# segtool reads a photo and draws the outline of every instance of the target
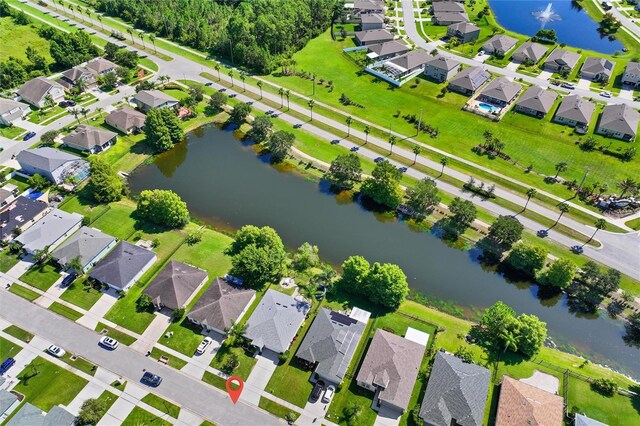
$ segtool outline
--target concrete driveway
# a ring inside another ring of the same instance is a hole
[[[591,84],[591,80],[581,78],[577,84],[576,86],[578,89],[589,90]]]
[[[260,397],[260,391],[264,391],[279,362],[278,358],[278,354],[265,348],[262,354],[256,355],[257,362],[246,381],[246,384],[251,385],[250,390],[245,388],[245,391],[242,395],[242,399],[258,404]]]
[[[519,66],[520,66],[520,62],[510,61],[508,65],[507,64],[506,69],[514,71],[516,71]]]
[[[144,353],[151,350],[158,340],[164,333],[171,323],[171,318],[164,314],[157,311],[154,319],[144,332],[141,338],[132,344],[130,347],[135,350]]]
[[[396,426],[399,424],[400,418],[402,414],[400,411],[392,409],[383,405],[379,410],[375,421],[374,426]]]

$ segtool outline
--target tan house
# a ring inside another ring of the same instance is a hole
[[[82,151],[87,151],[93,154],[107,150],[116,143],[117,138],[117,134],[108,130],[84,124],[81,124],[72,132],[62,138],[63,144],[72,148]]]
[[[504,35],[495,35],[485,43],[481,48],[488,54],[501,57],[503,56],[514,47],[517,45],[518,40],[512,37]]]
[[[609,137],[619,139],[625,141],[633,141],[636,136],[640,115],[635,109],[625,104],[607,105],[604,109],[599,122],[596,128],[596,133]]]
[[[544,56],[548,50],[548,48],[542,44],[530,42],[526,42],[516,49],[511,58],[514,61],[525,63],[530,63],[535,64],[539,62]]]
[[[551,71],[556,72],[568,71],[569,72],[574,69],[580,59],[580,55],[574,52],[562,49],[556,49],[550,54],[544,62],[544,68]]]
[[[24,83],[22,87],[18,90],[18,94],[22,100],[29,104],[38,108],[42,108],[47,105],[47,98],[50,97],[52,102],[55,104],[64,99],[65,94],[64,87],[58,83],[43,77],[37,77]]]
[[[112,112],[105,117],[105,123],[126,134],[134,133],[143,129],[146,118],[145,114],[128,107],[122,107]]]
[[[27,115],[31,110],[29,106],[25,103],[20,102],[8,99],[0,98],[0,125],[8,126],[21,119]]]
[[[552,108],[557,98],[558,94],[555,91],[545,90],[538,86],[530,86],[520,98],[514,107],[515,111],[519,112],[539,118],[544,117]]]

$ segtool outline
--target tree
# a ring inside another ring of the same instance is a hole
[[[280,87],[278,91],[279,94],[281,99],[281,103],[280,108],[284,107],[283,106],[284,100],[283,95],[284,97],[285,89],[281,87]]]
[[[366,145],[368,141],[368,137],[370,132],[370,128],[369,125],[365,125],[364,129],[365,137],[365,141],[364,145]]]
[[[480,320],[479,325],[483,332],[483,335],[486,340],[494,343],[501,342],[503,332],[515,317],[515,311],[510,307],[500,300],[493,305],[485,310]]]
[[[397,138],[395,135],[391,135],[389,138],[390,150],[390,155],[392,154],[393,146],[396,144]]]
[[[230,114],[230,119],[229,117],[230,122],[235,124],[240,125],[245,122],[246,118],[248,117],[252,110],[251,106],[245,103],[239,103],[234,106]]]
[[[234,79],[233,79],[235,74],[233,69],[230,69],[228,72],[228,74],[231,80],[231,87],[234,87]]]
[[[315,105],[315,101],[312,99],[310,100],[309,100],[307,104],[310,111],[310,121],[313,121],[313,109]]]
[[[521,238],[524,227],[514,216],[504,216],[500,215],[492,224],[489,228],[489,237],[498,243],[508,246],[511,246]]]
[[[189,96],[195,100],[196,104],[200,102],[204,99],[204,95],[203,88],[200,86],[193,86],[189,88]]]
[[[153,108],[148,112],[145,121],[145,127],[146,141],[158,152],[163,152],[173,147],[173,145],[181,141],[184,137],[184,133],[180,125],[177,117],[173,111],[169,109],[157,109]]]
[[[537,193],[537,190],[533,188],[529,188],[526,192],[527,198],[527,200],[523,209],[525,212],[529,203],[530,199],[535,197]]]
[[[407,206],[411,208],[415,214],[415,218],[418,220],[425,220],[427,210],[439,204],[441,200],[435,181],[428,178],[424,178],[416,183],[415,187],[406,189]]]
[[[560,214],[554,225],[555,226],[560,220],[562,216],[570,210],[570,206],[567,204],[563,202],[564,203],[559,204],[558,207]]]
[[[444,169],[448,164],[448,158],[446,157],[442,157],[440,160],[440,164],[442,165],[441,174],[442,175],[444,171]]]
[[[46,146],[53,146],[55,142],[55,139],[58,135],[60,133],[59,130],[51,130],[42,134],[40,141],[41,145]]]
[[[137,67],[139,59],[138,55],[135,52],[124,49],[119,49],[116,53],[114,60],[115,63],[121,66],[129,69],[133,69]]]
[[[468,227],[475,220],[477,213],[476,206],[471,202],[457,197],[452,200],[449,206],[449,210],[452,214],[452,221],[455,225],[454,227],[458,229],[464,229]]]
[[[533,315],[522,314],[517,317],[517,326],[518,332],[516,335],[517,351],[528,357],[531,357],[538,353],[547,337],[547,330],[546,323],[541,321],[537,316]]]
[[[245,85],[246,75],[243,73],[241,73],[239,77],[243,84],[243,92],[246,92],[246,83]]]
[[[365,179],[361,187],[361,193],[370,198],[377,203],[392,209],[396,209],[401,202],[403,194],[399,184],[402,174],[395,166],[385,160],[381,162],[377,163],[372,173],[372,177]]]
[[[142,294],[136,301],[136,310],[139,312],[152,312],[156,309],[154,305],[153,300],[150,296],[146,294]]]
[[[224,252],[232,257],[232,274],[246,280],[250,286],[262,287],[266,282],[274,282],[281,273],[286,253],[282,241],[275,231],[269,227],[260,228],[249,225],[241,228],[237,233],[234,241]]]
[[[40,191],[45,189],[51,185],[51,182],[47,179],[39,174],[36,173],[28,179],[28,184],[32,187],[34,187]]]
[[[186,203],[175,193],[169,190],[143,190],[138,197],[136,212],[144,219],[154,223],[172,228],[180,228],[187,224],[190,218]]]
[[[556,174],[553,179],[557,179],[558,175],[568,169],[568,163],[563,161],[558,163],[555,166]]]
[[[360,181],[362,173],[361,163],[359,158],[355,153],[341,154],[332,162],[328,170],[325,174],[325,178],[330,182],[332,186],[343,189],[352,189],[355,183]]]
[[[248,136],[252,139],[257,143],[261,143],[267,140],[272,130],[273,124],[271,120],[268,116],[264,115],[256,117],[253,121],[251,130],[248,132]]]
[[[33,259],[36,261],[34,262],[39,264],[42,266],[47,263],[52,259],[52,256],[50,252],[50,246],[48,245],[41,249],[37,249],[33,251]]]
[[[122,80],[128,81],[128,80],[131,76],[131,70],[127,68],[122,66],[118,66],[115,71],[115,73],[118,78]]]
[[[572,260],[561,258],[552,263],[550,267],[540,272],[538,279],[542,284],[554,286],[563,289],[570,285],[577,273],[577,266]]]
[[[113,72],[105,73],[102,77],[102,84],[107,87],[110,88],[114,87],[118,80],[118,78],[117,74]]]
[[[258,80],[256,84],[260,91],[260,99],[264,98],[263,97],[262,90],[263,84],[261,80]]]
[[[636,181],[630,178],[626,178],[616,184],[616,187],[621,190],[620,198],[622,198],[628,193],[634,195],[638,193],[639,185]]]
[[[83,272],[83,265],[81,260],[81,256],[77,255],[79,256],[77,256],[73,258],[64,265],[67,270],[71,270],[77,272],[75,273],[82,274]]]
[[[156,38],[154,34],[149,34],[149,40],[151,41],[154,48],[154,53],[157,54],[157,51],[155,43]]]
[[[594,225],[596,229],[592,235],[589,239],[590,242],[595,236],[598,231],[606,229],[607,225],[607,221],[603,218],[598,218],[600,219],[597,219]]]
[[[209,106],[215,110],[222,110],[224,105],[226,105],[227,101],[227,95],[226,95],[222,92],[216,92],[211,95],[209,102]]]
[[[294,254],[292,260],[292,265],[294,269],[301,272],[314,267],[318,266],[320,263],[320,259],[318,253],[318,247],[307,242],[305,242],[300,246]]]
[[[544,267],[548,255],[548,251],[546,248],[521,242],[514,245],[507,258],[507,263],[516,269],[533,276]]]
[[[369,299],[373,302],[389,308],[396,309],[406,298],[409,292],[406,276],[400,267],[394,264],[381,264],[377,262],[372,265],[367,278],[367,283],[366,288],[368,289]]]
[[[351,136],[350,135],[350,131],[352,122],[353,122],[353,118],[350,116],[348,116],[345,121],[348,127],[347,137]]]
[[[124,191],[125,185],[123,181],[117,173],[112,167],[103,157],[96,156],[91,158],[90,175],[87,185],[87,190],[94,200],[100,203],[109,203],[119,201],[122,197]]]
[[[343,269],[342,277],[340,282],[341,288],[350,293],[355,294],[366,294],[367,276],[369,275],[370,265],[368,261],[363,256],[351,256],[344,261],[342,265],[342,271]]]
[[[216,62],[214,65],[214,69],[217,71],[218,75],[218,81],[222,80],[221,79],[221,76],[220,71],[221,67],[220,63]]]
[[[271,154],[271,162],[276,163],[282,162],[285,159],[295,140],[295,135],[292,133],[284,131],[278,131],[271,135],[267,143],[267,146]]]
[[[287,100],[287,110],[291,109],[290,108],[290,90],[287,89],[284,94]]]
[[[413,147],[412,151],[414,154],[414,159],[413,163],[414,165],[417,161],[417,156],[421,154],[422,150],[423,149],[419,146],[417,145]]]
[[[76,423],[80,425],[95,425],[99,422],[103,415],[106,408],[104,402],[98,399],[94,398],[90,398],[83,402],[79,413],[76,419]]]

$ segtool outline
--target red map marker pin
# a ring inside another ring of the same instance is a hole
[[[239,399],[243,389],[244,383],[242,379],[236,376],[230,376],[226,382],[226,388],[229,395],[233,403],[236,404]],[[234,389],[234,386],[238,387]]]

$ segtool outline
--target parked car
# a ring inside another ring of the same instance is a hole
[[[584,251],[583,246],[579,245],[575,245],[571,247],[571,251],[576,254],[582,254]]]
[[[359,149],[359,147],[357,146],[353,146],[350,150],[353,152],[357,152]]]
[[[213,83],[211,82],[207,82],[206,81],[205,86],[212,86]]]
[[[408,169],[407,167],[401,166],[403,167],[399,167],[398,170],[402,173],[406,173]]]
[[[61,108],[65,108],[70,105],[68,105],[68,101],[64,100],[60,102],[59,102],[58,106],[63,107]]]
[[[0,375],[2,375],[6,373],[15,363],[15,359],[10,357],[9,356],[0,366]]]
[[[575,89],[575,85],[574,85],[570,83],[564,83],[560,86],[563,88],[569,89],[571,90]]]
[[[118,347],[119,343],[116,339],[106,336],[104,336],[100,339],[99,343],[103,346],[109,349],[114,350]]]
[[[61,287],[65,288],[72,284],[78,276],[77,274],[72,272],[72,273],[67,274],[64,278],[61,284]]]
[[[320,397],[324,389],[324,382],[320,381],[317,381],[312,391],[310,398],[311,401],[317,401]]]
[[[340,142],[340,140],[339,139],[335,139],[331,141],[331,144],[339,144]]]
[[[141,379],[141,382],[149,386],[156,387],[160,385],[162,381],[161,377],[152,373],[148,371],[146,371],[143,375]]]
[[[549,233],[548,231],[549,230],[543,229],[537,231],[537,236],[541,238],[543,238],[547,237]]]
[[[302,124],[298,123],[293,126],[296,130],[297,129],[302,127]]]
[[[203,354],[213,341],[213,338],[206,336],[199,345],[195,352],[198,354]]]
[[[67,100],[66,103],[67,101],[67,106],[70,107],[76,106],[76,102],[73,100]]]
[[[379,163],[384,161],[386,160],[382,157],[378,157],[374,159],[374,161],[375,163]]]
[[[600,93],[601,96],[607,98],[611,98],[611,93],[607,91],[604,91]]]
[[[63,349],[55,345],[52,345],[47,348],[47,352],[52,355],[59,358],[63,357],[66,353],[67,352]]]
[[[330,403],[335,393],[335,388],[333,385],[329,385],[325,391],[322,397],[322,402],[327,404]]]
[[[30,131],[23,137],[23,141],[26,141],[32,138],[36,135],[36,132]]]

